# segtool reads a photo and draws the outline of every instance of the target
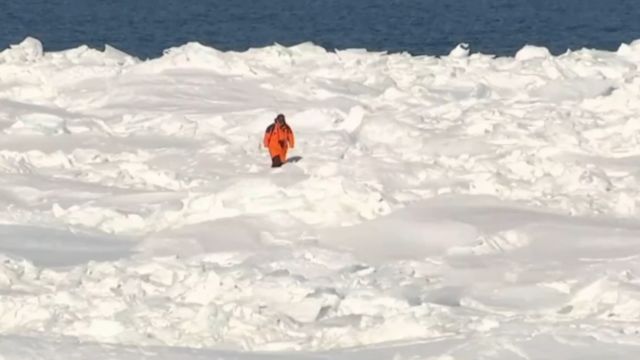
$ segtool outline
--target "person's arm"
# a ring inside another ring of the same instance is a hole
[[[295,139],[294,136],[293,131],[289,128],[287,139],[288,143],[291,148],[294,148],[295,143]]]
[[[273,125],[270,125],[266,130],[265,132],[263,141],[264,147],[268,147],[273,130]]]

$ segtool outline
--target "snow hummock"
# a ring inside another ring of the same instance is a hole
[[[515,54],[515,59],[519,61],[525,61],[535,59],[542,59],[551,58],[552,56],[550,52],[546,47],[542,47],[530,45],[526,45]]]
[[[460,44],[459,44],[450,52],[449,57],[454,58],[467,58],[470,52],[468,43],[462,43]]]
[[[0,59],[5,62],[26,63],[38,61],[43,57],[44,52],[42,43],[38,40],[29,36],[19,44],[10,46],[10,48],[0,52]]]
[[[582,49],[553,57],[545,47],[525,46],[513,58],[471,53],[468,44],[461,44],[444,57],[391,54],[352,49],[331,52],[308,42],[292,47],[277,45],[240,52],[223,52],[194,42],[167,50],[161,58],[142,61],[108,45],[101,51],[84,46],[59,52],[44,52],[40,41],[30,38],[0,53],[0,353],[1,359],[209,359],[213,358],[394,359],[533,359],[562,358],[636,359],[640,351],[640,265],[639,179],[640,41],[621,45],[617,52]],[[285,113],[297,139],[289,164],[274,170],[261,144],[264,130],[278,113]]]

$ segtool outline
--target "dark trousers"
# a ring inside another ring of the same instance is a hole
[[[276,157],[272,157],[272,168],[275,167],[281,167],[283,164],[281,160],[280,156],[274,156]]]

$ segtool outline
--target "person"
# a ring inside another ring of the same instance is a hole
[[[274,123],[268,126],[265,132],[263,143],[268,150],[272,161],[272,167],[281,167],[287,160],[287,152],[289,148],[294,148],[294,135],[292,130],[286,122],[284,114],[278,114],[274,121]]]

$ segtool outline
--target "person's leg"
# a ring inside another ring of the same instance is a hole
[[[281,161],[283,164],[287,162],[287,153],[288,149],[285,147],[281,149],[280,156]]]
[[[280,153],[281,149],[279,147],[273,146],[269,148],[269,151],[270,157],[272,161],[272,167],[280,167],[282,164]]]
[[[280,156],[278,155],[276,155],[272,157],[272,167],[278,167],[282,166],[282,162]]]

